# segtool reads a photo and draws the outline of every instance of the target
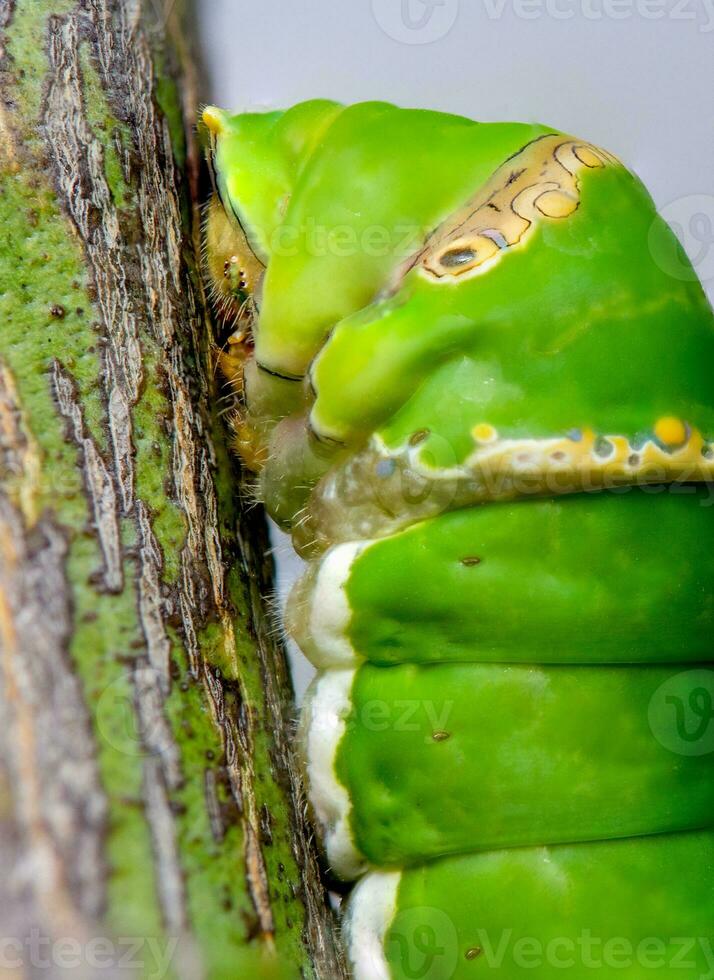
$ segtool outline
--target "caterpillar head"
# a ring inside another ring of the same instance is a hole
[[[245,368],[254,351],[254,329],[265,266],[249,241],[239,211],[232,202],[221,163],[223,141],[229,132],[229,120],[224,112],[208,106],[203,114],[203,122],[209,135],[207,157],[215,189],[206,208],[203,233],[203,266],[211,300],[222,324],[217,351],[218,366],[239,399],[244,401],[244,380]],[[250,469],[258,470],[262,463],[263,450],[256,440],[242,410],[237,410],[232,419],[236,448]]]
[[[264,267],[249,245],[244,231],[237,220],[231,220],[221,202],[219,195],[215,193],[209,201],[206,213],[204,239],[205,244],[204,263],[214,303],[229,324],[241,325],[243,321],[251,321],[257,311]]]
[[[270,259],[285,252],[280,233],[297,177],[321,131],[339,107],[321,99],[285,111],[231,114],[210,105],[204,110],[202,120],[214,190],[206,210],[203,233],[204,271],[213,303],[225,326],[219,339],[218,366],[239,397],[238,411],[234,414],[235,448],[250,470],[260,470],[265,461],[270,430],[278,420],[292,413],[303,399],[302,378],[292,378],[258,363],[259,312],[263,317],[262,291]],[[286,330],[290,331],[290,321],[286,319]]]
[[[230,135],[229,120],[225,113],[213,107],[207,107],[203,114],[203,120],[210,137],[208,159],[214,184],[214,192],[210,199],[206,210],[204,231],[204,268],[214,306],[226,325],[228,352],[223,355],[243,361],[252,348],[252,330],[259,303],[259,298],[265,266],[256,253],[255,245],[250,242],[239,211],[233,200],[221,165],[223,153],[222,141]]]

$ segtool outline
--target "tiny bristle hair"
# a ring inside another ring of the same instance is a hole
[[[291,638],[285,624],[283,612],[284,608],[284,601],[281,595],[275,590],[272,590],[263,597],[265,605],[268,623],[268,631],[270,636],[282,645],[286,645]]]
[[[299,597],[296,601],[295,597],[291,599],[296,608],[303,612],[307,609],[311,601],[304,589],[300,589],[297,593]],[[292,597],[296,592],[296,588],[300,581],[300,577],[293,584],[287,595],[286,599]]]
[[[293,522],[293,528],[302,528],[307,522],[310,516],[309,507],[306,505],[299,509],[296,513]]]
[[[282,599],[281,595],[277,589],[273,588],[264,593],[263,597],[268,613],[277,617],[281,615],[282,605]]]
[[[200,127],[203,114],[205,110],[211,104],[207,102],[199,101],[197,109],[197,120],[194,126],[195,131]]]
[[[245,479],[241,484],[239,490],[240,498],[248,513],[252,511],[263,504],[262,493],[259,481],[256,479]],[[234,443],[233,448],[236,452],[238,447]]]
[[[230,389],[230,381],[228,381],[229,390],[220,395],[217,400],[221,414],[236,408],[236,392]],[[233,421],[231,417],[232,428],[235,428]],[[232,414],[235,415],[235,410]]]
[[[300,728],[300,722],[301,708],[293,702],[290,706],[290,712],[285,719],[286,727],[288,735],[294,744],[298,736]],[[309,805],[307,797],[304,804]]]

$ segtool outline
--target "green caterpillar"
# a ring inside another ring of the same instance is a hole
[[[288,602],[287,628],[320,671],[303,711],[301,740],[313,809],[330,867],[338,877],[361,878],[348,903],[344,930],[356,980],[391,978],[563,977],[646,978],[714,976],[714,562],[711,482],[714,478],[714,316],[695,275],[670,276],[662,255],[676,255],[677,243],[642,185],[614,156],[594,146],[539,125],[483,124],[444,114],[371,103],[349,106],[315,100],[282,112],[231,116],[213,107],[204,111],[216,188],[205,227],[208,279],[232,332],[219,358],[241,404],[234,420],[236,447],[256,475],[261,498],[311,564]]]

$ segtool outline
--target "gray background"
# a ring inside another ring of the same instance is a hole
[[[202,39],[210,71],[210,99],[234,109],[276,108],[319,95],[345,101],[384,99],[404,105],[436,108],[486,120],[509,119],[542,122],[608,147],[640,173],[660,206],[684,195],[712,194],[714,185],[714,0],[442,0],[427,0],[375,0],[203,0]],[[413,24],[425,19],[425,28],[406,25]]]
[[[714,290],[714,0],[309,0],[203,0],[200,29],[211,84],[205,98],[231,109],[252,111],[286,106],[311,97],[328,97],[343,101],[382,99],[404,105],[435,108],[486,120],[510,119],[543,122],[607,147],[638,172],[648,186],[660,210],[677,231],[711,296]],[[284,593],[295,570],[288,544],[278,541],[279,588]],[[297,694],[302,692],[309,673],[306,663],[295,657]]]

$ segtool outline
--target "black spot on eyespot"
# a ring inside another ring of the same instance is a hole
[[[66,316],[66,310],[62,305],[58,304],[53,304],[50,308],[50,313],[53,318],[62,319]]]
[[[447,268],[458,268],[476,260],[477,252],[473,249],[466,247],[453,249],[446,252],[441,256],[441,264]]]
[[[628,458],[628,464],[633,467],[639,466],[640,461],[640,456],[636,453],[632,453]]]
[[[598,437],[595,443],[594,450],[596,455],[601,458],[607,458],[615,452],[615,447],[611,441],[603,437]]]

